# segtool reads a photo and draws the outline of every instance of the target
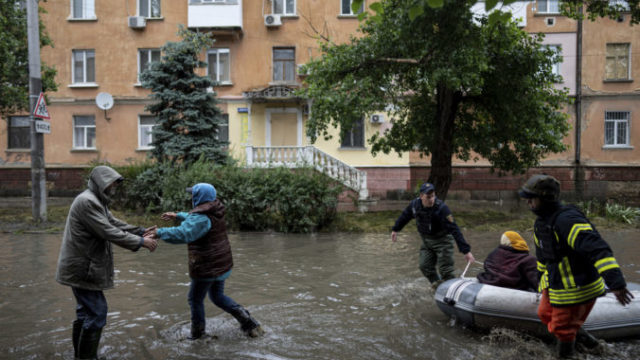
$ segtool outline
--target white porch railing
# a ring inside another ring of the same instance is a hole
[[[366,173],[355,168],[323,152],[312,146],[301,147],[295,146],[286,146],[264,147],[246,146],[246,152],[247,166],[261,167],[278,166],[285,166],[290,168],[294,168],[304,166],[312,166],[317,170],[341,182],[346,186],[358,192],[360,200],[368,199],[367,180]]]

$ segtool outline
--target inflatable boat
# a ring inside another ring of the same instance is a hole
[[[546,327],[541,322],[537,316],[537,310],[541,295],[537,293],[493,286],[479,283],[475,278],[455,278],[442,283],[436,290],[435,301],[441,310],[461,324],[478,329],[488,330],[495,327],[509,328],[528,333],[540,337],[549,337]],[[609,293],[605,296],[599,297],[583,327],[594,336],[605,340],[609,340],[633,337],[640,337],[640,289],[636,284],[628,287],[635,297],[629,305],[623,306],[618,302],[613,294]]]

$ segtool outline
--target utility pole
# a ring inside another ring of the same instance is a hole
[[[29,65],[29,89],[30,119],[31,171],[32,195],[32,217],[37,223],[47,222],[46,205],[46,182],[44,156],[44,138],[43,134],[36,131],[35,118],[33,114],[39,95],[42,91],[39,28],[38,0],[26,0],[27,6],[28,61]]]

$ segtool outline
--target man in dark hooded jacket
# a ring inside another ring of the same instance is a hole
[[[189,213],[181,212],[177,213],[169,212],[162,215],[163,220],[180,220],[181,224],[176,227],[160,228],[154,231],[156,236],[167,242],[175,244],[188,244],[190,287],[188,301],[191,308],[191,341],[205,336],[205,318],[204,299],[208,293],[214,304],[233,316],[240,324],[243,331],[250,337],[260,336],[263,332],[259,324],[246,309],[224,294],[224,288],[225,280],[230,276],[233,263],[230,244],[227,236],[226,225],[224,217],[225,207],[216,197],[216,191],[212,184],[205,183],[199,183],[187,189],[192,195],[193,208]]]
[[[114,287],[114,271],[112,243],[135,252],[142,246],[154,252],[158,242],[143,228],[130,225],[112,216],[108,206],[118,184],[123,181],[123,177],[113,169],[107,166],[97,166],[92,170],[88,182],[88,188],[74,199],[67,218],[57,266],[56,280],[63,285],[71,286],[77,303],[76,312],[77,318],[73,323],[72,340],[74,348],[74,357],[80,359],[96,359],[102,330],[106,323],[107,313],[107,301],[102,291]]]

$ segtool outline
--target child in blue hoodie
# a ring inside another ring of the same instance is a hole
[[[169,212],[162,214],[161,218],[167,221],[176,219],[181,221],[180,226],[159,228],[155,231],[155,235],[166,242],[174,244],[188,244],[189,274],[191,281],[188,299],[191,310],[191,335],[189,339],[195,340],[205,335],[205,322],[204,299],[207,293],[214,304],[234,317],[240,324],[243,331],[250,337],[256,337],[262,335],[263,331],[260,325],[249,313],[246,309],[224,294],[224,288],[225,280],[230,276],[233,263],[230,244],[227,236],[226,225],[224,218],[225,207],[216,197],[216,191],[213,185],[206,183],[200,183],[186,189],[192,196],[193,209],[188,212]]]

